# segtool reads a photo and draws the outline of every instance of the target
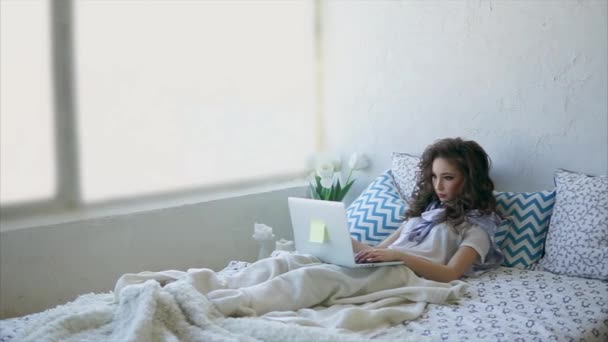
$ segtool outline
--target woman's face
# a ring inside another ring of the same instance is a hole
[[[442,203],[443,202],[450,201],[456,199],[461,192],[464,181],[464,175],[451,163],[446,159],[440,157],[433,160],[432,167],[432,181],[435,192]]]

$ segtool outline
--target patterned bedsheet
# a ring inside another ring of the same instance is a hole
[[[435,341],[608,341],[608,282],[596,280],[556,275],[548,272],[524,270],[502,267],[476,278],[464,279],[471,284],[464,297],[457,302],[446,305],[429,304],[423,316],[413,321],[405,321],[398,326],[373,332],[366,336],[384,340],[398,340],[414,333],[430,337]],[[0,321],[0,342],[10,342],[27,321],[29,316]],[[237,272],[249,263],[233,261],[222,272]]]
[[[465,280],[471,284],[464,297],[457,303],[446,305],[429,304],[423,316],[413,321],[404,321],[401,326],[378,332],[373,336],[387,338],[405,336],[413,331],[437,341],[517,341],[608,341],[608,282],[604,281],[556,275],[548,272],[522,270],[514,268],[501,267],[478,278],[469,278]]]

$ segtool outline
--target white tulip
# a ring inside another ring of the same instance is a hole
[[[316,171],[312,171],[308,174],[308,178],[307,179],[312,183],[316,182],[315,181],[315,178],[317,174],[316,175]]]
[[[336,157],[332,159],[333,168],[335,172],[340,172],[342,167],[342,163],[340,159],[341,158]]]
[[[314,157],[313,161],[316,166],[326,163],[331,163],[333,167],[334,171],[340,171],[341,169],[342,164],[340,159],[339,156],[331,154],[324,152],[320,153],[317,153]]]
[[[369,166],[369,162],[368,158],[364,155],[363,154],[359,154],[355,152],[351,156],[351,157],[349,161],[349,168],[352,170],[362,170],[368,167]]]
[[[355,166],[357,162],[358,157],[359,157],[357,153],[356,152],[352,154],[349,160],[349,162],[348,164],[350,169],[354,169]]]
[[[331,162],[322,162],[318,164],[316,169],[317,175],[323,179],[324,178],[328,178],[331,180],[333,177],[334,170],[333,165]]]
[[[322,177],[320,181],[321,186],[324,188],[330,189],[332,187],[333,183],[333,177]]]

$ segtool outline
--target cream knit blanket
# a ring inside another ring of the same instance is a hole
[[[459,298],[466,284],[458,280],[448,284],[429,281],[418,277],[405,266],[388,266],[377,268],[350,269],[319,263],[314,257],[299,255],[284,255],[258,262],[232,275],[224,276],[208,269],[156,272],[123,275],[117,283],[114,295],[83,296],[74,302],[55,308],[35,317],[17,340],[36,341],[298,341],[366,341],[365,333],[418,317],[422,312],[427,302],[440,303]],[[420,340],[420,336],[413,336],[411,340]],[[250,316],[233,318],[227,316]]]

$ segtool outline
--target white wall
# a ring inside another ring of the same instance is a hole
[[[553,188],[552,172],[558,167],[593,174],[608,174],[608,101],[607,70],[608,34],[607,1],[532,1],[329,1],[325,7],[324,31],[326,122],[329,150],[364,152],[373,157],[374,166],[366,175],[371,178],[390,166],[390,152],[397,151],[420,154],[428,144],[439,138],[458,136],[476,140],[486,148],[494,163],[493,177],[498,189],[512,191],[531,191]],[[359,191],[366,182],[357,182]]]
[[[243,196],[126,215],[119,215],[103,218],[0,232],[0,317],[4,318],[18,316],[39,311],[73,300],[80,294],[106,292],[112,289],[119,276],[125,273],[135,273],[146,270],[155,271],[170,269],[185,270],[189,268],[208,267],[219,271],[231,260],[255,261],[260,248],[252,238],[254,222],[260,222],[271,226],[277,238],[293,239],[286,198],[290,196],[304,197],[307,187],[294,187],[284,189]]]

